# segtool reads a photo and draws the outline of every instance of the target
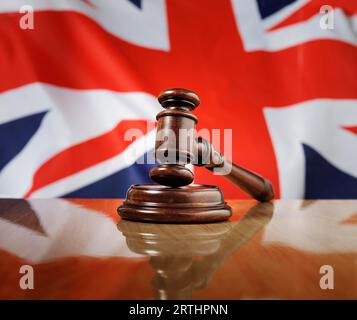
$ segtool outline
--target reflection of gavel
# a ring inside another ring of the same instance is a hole
[[[230,222],[211,224],[188,225],[174,226],[167,224],[140,223],[122,220],[118,224],[118,229],[124,234],[129,249],[136,253],[145,255],[150,257],[150,265],[154,271],[152,285],[154,289],[156,299],[191,299],[194,291],[207,287],[213,274],[224,264],[226,259],[234,254],[246,243],[253,240],[255,236],[270,221],[274,208],[272,203],[258,203],[247,212],[243,214],[243,218],[234,223]]]
[[[254,198],[262,202],[274,199],[274,192],[272,186],[269,181],[259,175],[232,163],[225,159],[220,153],[216,151],[208,141],[202,138],[195,138],[195,126],[198,120],[196,116],[191,112],[199,105],[200,101],[198,95],[191,91],[183,89],[170,89],[162,92],[159,96],[159,101],[166,110],[160,112],[157,116],[158,123],[155,149],[155,153],[159,166],[151,170],[150,175],[151,179],[160,184],[172,187],[177,187],[189,185],[193,181],[194,177],[193,172],[184,165],[193,164],[197,166],[203,166],[210,170],[214,170],[223,174],[231,181]]]

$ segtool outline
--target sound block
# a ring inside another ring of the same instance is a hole
[[[130,187],[127,193],[127,197],[123,204],[118,208],[119,215],[124,219],[136,221],[143,221],[161,223],[205,223],[223,221],[228,219],[232,214],[231,209],[224,200],[221,190],[217,186],[203,185],[192,185],[176,188],[167,187],[156,184],[145,184],[143,185],[134,185]]]

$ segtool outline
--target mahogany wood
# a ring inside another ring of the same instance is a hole
[[[165,110],[159,113],[156,118],[158,122],[157,129],[155,149],[155,156],[157,161],[160,165],[152,170],[150,174],[151,179],[160,184],[175,187],[189,185],[194,179],[193,173],[184,165],[192,162],[194,158],[194,130],[198,119],[191,111],[197,107],[200,102],[199,98],[194,92],[183,89],[170,89],[164,91],[159,95],[158,99]]]
[[[161,185],[165,185],[173,187],[177,187],[189,185],[194,180],[194,175],[192,171],[182,165],[163,164],[158,166],[154,168],[150,171],[150,178]]]
[[[255,199],[262,202],[268,202],[274,198],[274,192],[270,182],[258,174],[228,161],[217,151],[213,147],[208,141],[200,137],[197,139],[198,161],[194,164],[198,166],[203,166],[212,171],[215,170],[217,174],[223,174],[232,182]]]
[[[215,222],[227,220],[231,214],[231,209],[225,202],[222,193],[218,187],[205,185],[193,185],[177,188],[171,188],[154,184],[148,184],[144,185],[134,185],[129,188],[126,199],[122,205],[118,209],[119,215],[125,219],[137,221],[149,221],[167,223],[192,223]]]
[[[157,115],[158,122],[155,149],[155,156],[159,165],[150,171],[150,178],[159,185],[134,185],[128,190],[126,201],[118,209],[118,213],[125,219],[139,221],[170,223],[199,223],[223,221],[228,219],[231,214],[231,208],[225,203],[222,192],[218,187],[205,185],[190,185],[194,178],[193,172],[187,167],[187,163],[205,167],[210,170],[219,171],[243,190],[259,201],[270,201],[274,196],[271,184],[259,175],[229,162],[204,139],[195,137],[195,129],[198,119],[192,112],[200,103],[198,95],[188,90],[176,88],[165,90],[159,95],[158,99],[164,110]],[[228,171],[224,171],[228,168],[232,169]]]
[[[192,172],[183,165],[190,163],[199,166],[203,166],[210,170],[224,175],[237,186],[254,198],[262,202],[271,201],[274,197],[274,193],[273,188],[270,182],[258,174],[228,161],[217,151],[212,146],[208,141],[201,138],[196,138],[193,134],[197,120],[191,111],[195,109],[200,103],[198,95],[191,91],[177,88],[163,91],[159,96],[158,100],[166,110],[159,113],[157,117],[158,123],[156,145],[155,150],[156,158],[161,165],[151,170],[150,175],[153,181],[163,185],[175,187],[188,185],[192,182],[194,177]],[[171,157],[166,156],[171,153]]]

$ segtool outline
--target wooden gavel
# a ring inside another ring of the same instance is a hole
[[[158,122],[155,149],[155,156],[159,165],[151,170],[150,175],[151,179],[159,184],[171,187],[180,187],[188,185],[193,182],[194,176],[193,172],[186,165],[191,164],[198,166],[203,166],[209,170],[214,170],[224,175],[232,182],[258,201],[265,202],[274,199],[274,192],[271,183],[261,176],[226,160],[223,155],[216,151],[208,141],[200,137],[195,137],[195,129],[198,119],[192,112],[201,102],[197,94],[188,90],[175,88],[163,91],[158,98],[159,102],[165,110],[161,112],[157,115]]]

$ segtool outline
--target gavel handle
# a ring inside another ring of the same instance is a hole
[[[261,202],[268,202],[274,198],[274,193],[272,185],[269,181],[258,174],[228,161],[217,151],[216,151],[208,141],[201,138],[197,138],[199,154],[201,152],[200,160],[207,158],[205,164],[197,164],[200,166],[205,166],[208,170],[213,171],[214,169],[218,171],[222,170],[223,174],[232,182],[255,199]],[[227,168],[230,169],[226,175],[224,173]]]
[[[229,180],[251,196],[255,199],[261,202],[268,202],[274,198],[274,192],[271,183],[267,180],[261,176],[255,173],[237,165],[229,162],[225,160],[223,165],[231,165],[232,167],[231,172],[225,176],[229,179]]]

